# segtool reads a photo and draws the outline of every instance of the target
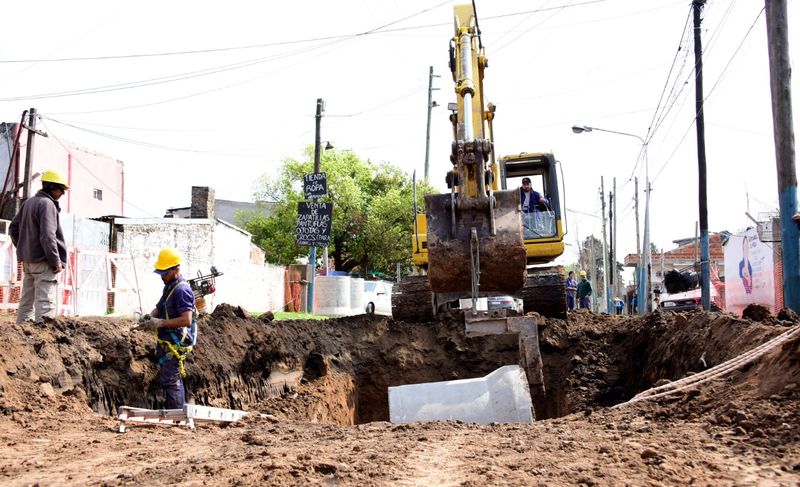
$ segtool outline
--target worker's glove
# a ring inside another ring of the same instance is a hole
[[[158,329],[161,325],[164,320],[157,318],[151,317],[144,321],[139,324],[138,329],[142,331],[154,331]]]

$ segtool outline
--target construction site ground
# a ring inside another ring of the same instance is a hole
[[[800,338],[791,339],[751,364],[679,394],[612,409],[652,385],[698,373],[734,357],[798,325],[797,315],[784,311],[777,317],[754,308],[747,319],[723,313],[652,313],[644,317],[618,317],[581,311],[568,314],[568,320],[540,319],[539,328],[547,395],[536,403],[537,422],[530,424],[469,425],[458,421],[405,424],[389,424],[387,386],[482,376],[501,366],[518,362],[515,337],[466,338],[458,318],[449,315],[426,325],[397,322],[390,318],[359,316],[320,321],[272,321],[250,317],[239,308],[221,304],[212,315],[201,317],[198,346],[187,364],[189,395],[199,404],[264,413],[231,424],[200,423],[195,431],[175,426],[135,426],[121,435],[114,412],[119,405],[162,408],[164,397],[156,381],[153,335],[130,330],[134,320],[111,318],[61,318],[41,324],[14,324],[12,315],[0,319],[0,485],[8,485],[526,485],[800,485]]]

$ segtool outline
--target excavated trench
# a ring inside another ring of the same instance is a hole
[[[388,386],[478,377],[505,365],[516,363],[518,353],[516,336],[467,338],[457,317],[444,317],[435,323],[419,324],[396,322],[388,318],[360,316],[321,321],[271,321],[250,318],[239,308],[220,304],[212,315],[203,316],[199,323],[201,331],[196,352],[187,363],[189,393],[196,403],[221,407],[268,412],[282,418],[341,424],[353,424],[388,420]],[[571,313],[568,320],[540,319],[539,328],[547,394],[536,406],[537,419],[551,418],[620,403],[663,378],[673,380],[717,364],[759,344],[782,331],[786,324],[771,317],[760,323],[719,313],[655,313],[642,318],[625,318],[582,312]],[[0,371],[0,410],[9,412],[61,396],[74,396],[98,412],[113,414],[119,405],[155,408],[163,407],[163,395],[157,383],[152,336],[131,330],[131,320],[102,318],[88,319],[60,319],[43,324],[5,325],[0,332]]]

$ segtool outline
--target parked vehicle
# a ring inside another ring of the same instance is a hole
[[[521,314],[523,307],[522,300],[508,295],[501,295],[497,296],[491,296],[487,297],[487,306],[489,310],[496,309],[508,309],[516,311]]]
[[[387,281],[367,280],[364,283],[364,295],[365,311],[368,315],[372,315],[376,314],[390,316],[392,315],[391,297],[392,289],[392,283]]]
[[[662,294],[660,307],[665,310],[676,311],[685,311],[698,309],[702,309],[701,300],[701,288],[696,288],[685,292],[670,294]],[[717,296],[715,289],[711,288],[711,305],[710,307],[712,311],[720,311],[720,307],[716,304]]]

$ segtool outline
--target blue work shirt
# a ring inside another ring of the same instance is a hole
[[[156,309],[158,314],[157,318],[170,319],[178,317],[183,313],[194,309],[194,295],[189,285],[186,281],[183,276],[179,276],[175,281],[164,286],[161,298],[156,305]],[[191,335],[190,327],[185,327],[173,329],[168,329],[163,327],[158,330],[159,339],[174,341],[177,336],[183,343],[190,342],[193,338]]]

